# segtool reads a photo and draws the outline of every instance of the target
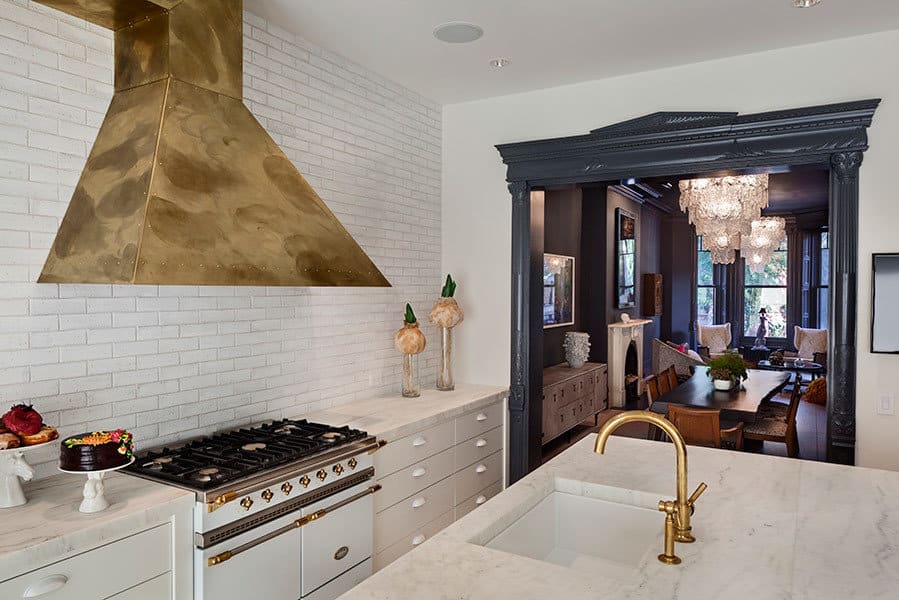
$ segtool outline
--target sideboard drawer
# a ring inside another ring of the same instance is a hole
[[[503,423],[503,402],[498,402],[480,410],[472,412],[457,418],[455,422],[456,432],[455,439],[456,443],[466,440],[502,425]]]
[[[476,436],[463,442],[458,443],[455,447],[455,469],[458,471],[479,460],[483,460],[488,456],[502,449],[503,445],[503,427],[497,427],[481,435]]]
[[[374,526],[375,547],[374,552],[380,552],[414,530],[423,526],[445,512],[453,508],[454,498],[454,482],[452,476],[447,478],[401,501],[387,509],[375,515]]]
[[[384,477],[412,464],[437,454],[451,447],[454,441],[454,422],[450,420],[417,433],[395,440],[391,440],[374,455],[374,464],[376,477]]]
[[[476,462],[455,474],[455,504],[457,505],[472,496],[480,490],[484,489],[494,482],[502,480],[502,452],[497,452],[482,461]]]
[[[171,525],[166,524],[136,534],[9,580],[0,584],[0,598],[11,600],[26,597],[33,597],[47,600],[107,598],[172,570],[172,552]]]
[[[377,514],[400,501],[450,476],[454,471],[454,448],[449,448],[443,452],[408,467],[384,478],[379,478],[382,489],[374,495],[374,509]]]

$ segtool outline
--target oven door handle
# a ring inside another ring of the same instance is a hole
[[[326,515],[352,502],[359,500],[380,490],[381,484],[373,484],[366,489],[331,505],[304,516],[287,525],[272,531],[260,537],[240,545],[234,548],[211,557],[207,559],[207,566],[212,567],[222,563],[244,552],[281,535],[302,527],[312,522],[320,519]]]

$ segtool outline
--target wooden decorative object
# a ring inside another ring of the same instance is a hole
[[[641,307],[642,315],[648,317],[661,316],[663,311],[663,299],[662,274],[647,273],[642,275]]]

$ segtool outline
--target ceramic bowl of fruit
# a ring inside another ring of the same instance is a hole
[[[58,431],[54,428],[45,424],[41,415],[32,406],[20,404],[14,406],[0,417],[0,450],[14,449],[15,448],[36,446],[50,442],[58,438]]]

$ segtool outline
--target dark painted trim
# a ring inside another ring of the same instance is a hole
[[[593,131],[585,135],[510,144],[496,146],[506,166],[513,200],[512,221],[512,396],[510,400],[510,481],[515,482],[540,461],[539,394],[529,393],[537,388],[524,370],[534,356],[528,322],[531,267],[529,189],[546,185],[609,182],[631,177],[682,176],[735,169],[744,170],[815,164],[831,168],[830,210],[831,254],[831,305],[829,347],[828,461],[851,464],[854,460],[855,424],[855,351],[857,295],[858,219],[858,167],[868,146],[867,131],[880,99],[746,115],[706,112],[674,113],[660,112]]]

